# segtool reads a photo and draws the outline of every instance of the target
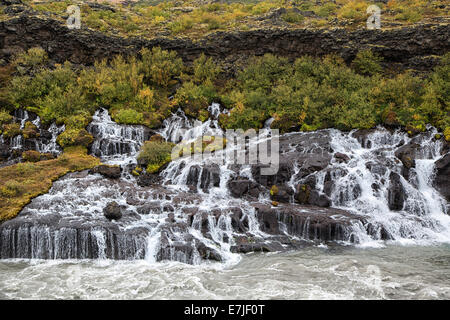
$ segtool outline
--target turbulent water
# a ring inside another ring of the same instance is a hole
[[[126,126],[113,123],[106,109],[97,111],[87,129],[95,138],[90,153],[101,158],[103,163],[121,165],[121,177],[115,180],[86,172],[70,174],[54,183],[50,192],[33,200],[18,217],[2,225],[0,231],[0,298],[199,298],[252,299],[256,298],[327,299],[450,299],[450,219],[447,202],[434,186],[435,163],[445,155],[443,144],[434,138],[437,131],[433,128],[413,139],[399,130],[394,132],[381,128],[365,133],[357,131],[346,133],[330,129],[312,133],[292,133],[279,136],[269,131],[272,118],[267,121],[254,144],[280,142],[280,173],[267,179],[251,164],[235,165],[227,156],[237,150],[216,151],[213,155],[227,155],[221,164],[214,157],[174,160],[160,174],[160,181],[149,186],[138,186],[131,172],[136,166],[136,156],[141,146],[154,133],[142,126]],[[180,110],[164,122],[158,133],[170,142],[191,142],[202,136],[215,136],[223,133],[216,120],[219,114],[227,111],[214,104],[209,107],[211,118],[203,123],[190,119]],[[303,206],[296,204],[299,186],[308,186],[316,196],[317,205],[328,201],[333,209]],[[59,153],[55,137],[65,128],[52,125],[48,130],[53,136],[43,145],[35,145],[37,151]],[[119,221],[106,221],[102,210],[114,200],[124,213]],[[286,191],[279,207],[273,207],[269,190],[273,183]],[[414,144],[414,165],[407,169],[398,152]],[[20,148],[24,143],[20,137],[10,143],[13,148]],[[243,254],[251,251],[275,251],[267,254]],[[29,114],[17,116],[23,126]],[[32,122],[39,126],[39,117]],[[34,258],[28,260],[8,258]]]
[[[17,298],[28,299],[450,299],[450,247],[445,245],[441,246],[399,246],[389,245],[385,248],[369,248],[363,249],[350,247],[310,248],[295,252],[245,255],[237,265],[227,267],[221,264],[209,264],[195,266],[174,262],[150,264],[145,261],[78,260],[74,261],[27,261],[17,260],[0,262],[0,298],[7,299]]]

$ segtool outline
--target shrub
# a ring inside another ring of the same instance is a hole
[[[116,122],[124,124],[139,124],[143,122],[143,114],[135,110],[131,109],[121,109],[114,113],[113,112],[113,117]]]
[[[171,154],[174,144],[166,142],[154,141],[146,141],[142,147],[140,152],[137,158],[139,164],[147,166],[147,172],[154,173],[158,171],[162,166],[171,161]]]
[[[353,0],[346,2],[338,11],[338,18],[350,20],[355,23],[358,22],[365,21],[368,16],[366,11],[369,5],[368,3],[364,1]]]
[[[27,121],[22,132],[24,139],[26,139],[35,138],[39,136],[39,131],[37,127],[32,122],[28,121]]]
[[[175,51],[171,51],[163,50],[158,47],[153,47],[151,51],[145,48],[141,52],[142,61],[141,68],[144,74],[145,79],[146,79],[153,84],[162,87],[167,87],[176,83],[175,78],[179,76],[182,70],[183,64],[182,60],[177,55]]]
[[[86,147],[93,142],[93,137],[84,129],[67,128],[63,133],[59,135],[57,139],[57,143],[62,147],[65,148],[69,146],[81,146]]]
[[[193,79],[196,84],[201,84],[208,80],[214,81],[221,71],[221,68],[213,61],[211,57],[208,58],[202,53],[200,57],[193,61],[193,69],[194,73],[193,75]]]
[[[285,21],[289,23],[299,23],[303,21],[304,19],[304,17],[300,14],[296,12],[292,11],[289,11],[287,12],[280,17]]]
[[[358,52],[355,58],[352,63],[353,68],[360,74],[365,75],[373,75],[382,71],[382,68],[380,64],[383,60],[381,57],[374,53],[370,50],[363,50]]]
[[[12,116],[5,110],[0,110],[0,128],[3,124],[7,124],[9,123],[13,120],[13,116]]]
[[[39,67],[40,67],[46,64],[48,60],[48,56],[46,52],[46,51],[39,47],[34,47],[36,48],[31,48],[25,52],[18,54],[13,63],[16,67],[28,68],[32,68],[33,69]]]
[[[193,117],[200,119],[202,121],[206,120],[208,116],[207,108],[209,104],[208,93],[208,89],[212,89],[212,86],[209,82],[209,85],[197,85],[190,81],[183,84],[181,88],[177,90],[175,98],[178,103],[183,106],[186,114]]]
[[[22,153],[22,157],[24,161],[31,162],[36,162],[40,161],[40,154],[38,151],[30,150],[29,151],[25,151]]]
[[[11,138],[21,134],[20,125],[17,123],[12,123],[10,124],[4,124],[3,127],[3,134],[4,138]]]

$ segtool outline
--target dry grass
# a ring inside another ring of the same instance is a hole
[[[14,218],[21,210],[26,205],[34,198],[40,195],[47,193],[55,180],[70,172],[80,171],[94,167],[100,163],[99,159],[87,154],[86,149],[78,147],[76,148],[68,148],[59,158],[35,163],[27,162],[17,164],[5,167],[0,169],[0,221],[3,221]]]

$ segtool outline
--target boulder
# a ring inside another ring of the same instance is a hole
[[[107,219],[112,220],[119,220],[122,216],[121,208],[119,204],[117,202],[113,201],[113,202],[108,203],[106,207],[103,209],[104,215]]]
[[[348,163],[346,162],[350,161],[350,157],[343,153],[337,152],[334,155],[334,159],[335,157],[337,161],[341,163],[343,162]]]
[[[160,177],[156,174],[148,173],[141,173],[137,178],[137,184],[142,187],[147,187],[156,184],[160,181]]]
[[[405,190],[401,182],[401,178],[400,175],[394,172],[391,172],[389,177],[388,198],[388,205],[390,210],[402,210],[405,202],[406,196]]]
[[[232,196],[236,198],[241,198],[246,195],[257,198],[262,190],[262,188],[256,183],[252,181],[245,178],[239,178],[235,180],[230,180],[228,183],[228,189],[229,189]]]
[[[436,188],[444,197],[448,201],[450,201],[450,152],[435,162],[435,167],[436,173],[435,178],[433,183]]]
[[[395,155],[403,164],[406,169],[414,168],[415,166],[415,155],[417,150],[420,149],[420,145],[416,143],[409,143],[399,148],[395,151]]]
[[[120,178],[121,174],[121,168],[120,166],[100,165],[99,165],[90,170],[89,171],[90,174],[100,174],[105,177],[108,178],[112,179],[116,179]]]
[[[296,188],[296,192],[294,197],[297,202],[301,204],[306,204],[313,205],[321,207],[331,207],[331,201],[329,197],[325,194],[321,194],[316,190],[312,189],[309,185],[305,184],[299,184]]]

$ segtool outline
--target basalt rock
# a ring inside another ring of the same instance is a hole
[[[84,27],[80,30],[69,30],[64,22],[40,17],[26,10],[0,23],[0,59],[8,60],[19,51],[39,46],[47,51],[52,61],[62,63],[67,60],[75,64],[91,65],[94,61],[112,57],[118,54],[128,55],[137,53],[143,46],[148,48],[159,46],[163,49],[176,51],[187,62],[191,62],[202,53],[225,62],[225,68],[231,74],[237,70],[234,61],[256,55],[272,53],[293,59],[302,55],[322,56],[332,53],[341,55],[346,62],[351,62],[360,50],[370,48],[383,58],[387,66],[418,69],[426,71],[432,68],[439,60],[432,57],[442,55],[449,51],[448,34],[450,26],[446,24],[422,25],[383,30],[368,30],[364,29],[354,30],[335,29],[331,30],[293,29],[283,29],[273,28],[234,32],[215,32],[195,42],[189,39],[176,39],[163,38],[149,39],[133,37],[124,38],[107,35]]]
[[[250,180],[243,178],[239,178],[235,180],[230,180],[228,183],[228,189],[229,189],[232,196],[236,198],[240,198],[246,195],[248,195],[252,197],[257,198],[262,190],[261,186],[254,182]]]
[[[402,210],[403,208],[406,197],[406,193],[404,188],[401,182],[401,176],[394,172],[391,172],[389,178],[390,180],[388,192],[388,205],[390,210]]]
[[[254,204],[262,231],[271,234],[282,234],[283,230],[289,234],[300,238],[309,240],[332,241],[342,240],[343,241],[356,241],[351,232],[351,223],[365,223],[362,217],[350,213],[339,209],[334,209],[320,208],[311,206],[285,205],[276,208],[261,204]]]
[[[445,197],[447,201],[450,201],[450,152],[435,162],[436,173],[434,183],[435,186],[441,194]]]
[[[89,170],[89,173],[94,174],[100,174],[105,177],[108,178],[112,179],[116,179],[120,178],[121,174],[121,167],[119,166],[103,165],[99,165]]]
[[[303,204],[308,204],[317,206],[322,207],[328,207],[331,205],[331,201],[326,194],[320,194],[318,191],[311,188],[310,185],[304,184],[299,184],[296,188],[295,199],[298,203]]]
[[[120,205],[116,202],[113,201],[113,202],[108,203],[106,207],[103,209],[104,215],[107,219],[112,220],[119,220],[122,216],[122,211]]]

